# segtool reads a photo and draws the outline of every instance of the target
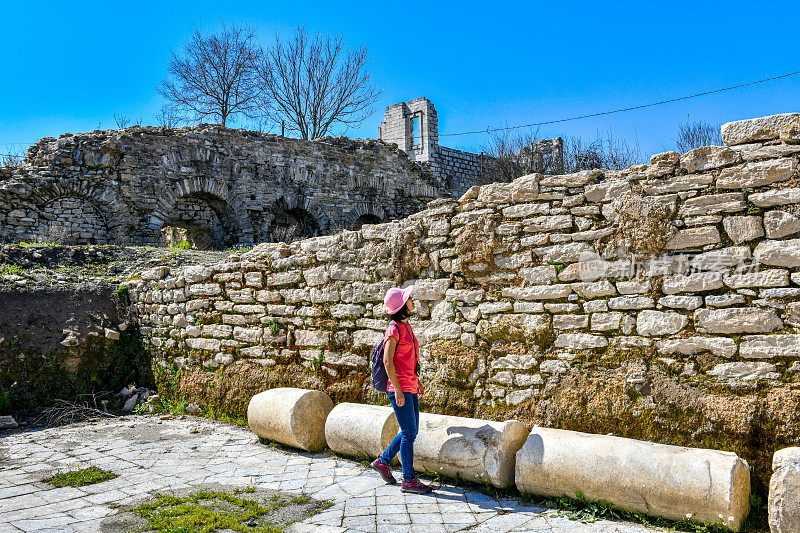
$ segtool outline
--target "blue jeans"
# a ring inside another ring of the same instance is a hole
[[[417,394],[407,392],[403,393],[406,401],[402,407],[398,407],[395,400],[395,393],[389,391],[388,396],[394,410],[401,431],[394,439],[380,458],[382,463],[389,465],[399,451],[402,465],[403,480],[410,483],[416,476],[413,466],[413,444],[418,432],[419,420],[419,402]]]

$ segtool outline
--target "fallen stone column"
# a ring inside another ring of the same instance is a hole
[[[498,422],[451,416],[421,413],[418,435],[414,444],[414,466],[416,470],[442,474],[471,481],[486,482],[498,487],[509,487],[514,481],[515,455],[525,441],[529,431],[525,425],[517,421]]]
[[[337,404],[330,413],[325,423],[325,437],[331,450],[346,455],[366,455],[370,457],[377,457],[387,448],[393,439],[398,433],[399,427],[392,407],[350,403]]]
[[[800,531],[800,447],[792,447],[777,451],[773,457],[773,472],[770,482],[768,508],[768,516],[771,533],[795,533]]]
[[[248,406],[247,417],[249,426],[255,435],[309,451],[318,451],[326,448],[325,429],[325,421],[333,406],[333,402],[327,394],[319,391],[294,388],[275,388],[254,395]]]
[[[747,463],[732,452],[680,447],[610,436],[535,427],[516,456],[516,486],[521,492],[554,497],[566,496],[575,498],[578,492],[589,501],[604,501],[626,510],[679,520],[691,515],[691,520],[721,524],[737,532],[749,510],[750,479]]]

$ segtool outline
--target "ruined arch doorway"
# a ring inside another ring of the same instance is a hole
[[[280,209],[276,211],[269,229],[271,242],[291,242],[296,240],[319,235],[321,234],[321,228],[319,223],[311,213],[304,209],[297,207],[291,208]]]
[[[236,220],[233,211],[226,201],[213,195],[205,193],[194,193],[178,198],[171,207],[161,228],[164,243],[168,246],[187,246],[203,250],[224,249],[236,243]]]
[[[351,229],[355,231],[361,229],[362,226],[366,224],[377,224],[381,223],[381,219],[376,215],[368,213],[360,216],[355,220],[353,224]]]

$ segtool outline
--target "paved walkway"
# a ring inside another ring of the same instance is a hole
[[[555,516],[553,511],[513,499],[494,499],[475,491],[446,484],[431,495],[406,495],[396,486],[386,486],[376,473],[357,463],[329,455],[286,451],[263,445],[246,429],[193,417],[162,420],[153,416],[131,416],[0,437],[0,533],[24,531],[99,532],[103,518],[116,512],[108,504],[131,504],[153,492],[217,483],[233,488],[249,486],[299,493],[334,502],[332,507],[290,528],[291,532],[416,532],[433,533],[447,531],[573,533],[644,533],[662,531],[634,524],[600,521],[588,525]],[[119,478],[80,488],[54,488],[39,481],[55,472],[93,465],[119,474]]]

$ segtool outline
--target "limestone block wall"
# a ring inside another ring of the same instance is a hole
[[[765,483],[773,449],[800,440],[795,414],[800,400],[800,218],[800,113],[732,123],[722,127],[727,146],[702,147],[682,155],[672,151],[652,156],[651,163],[617,171],[588,171],[564,175],[533,175],[470,189],[460,200],[440,199],[404,220],[286,244],[264,244],[225,263],[173,271],[166,267],[148,271],[128,284],[139,322],[159,362],[180,370],[182,392],[238,410],[260,389],[281,384],[323,389],[336,400],[382,402],[369,386],[368,356],[387,324],[381,298],[390,286],[414,284],[418,312],[411,322],[422,344],[422,377],[428,384],[422,407],[430,411],[503,420],[512,418],[533,424],[735,451],[756,467],[755,483]]]
[[[26,165],[0,173],[0,242],[48,240],[70,244],[98,243],[164,245],[171,233],[210,235],[207,245],[221,248],[232,244],[284,240],[359,226],[363,223],[403,218],[423,208],[428,201],[446,195],[434,178],[408,159],[404,153],[381,142],[330,138],[309,141],[207,125],[179,129],[139,127],[45,138],[29,149]]]

